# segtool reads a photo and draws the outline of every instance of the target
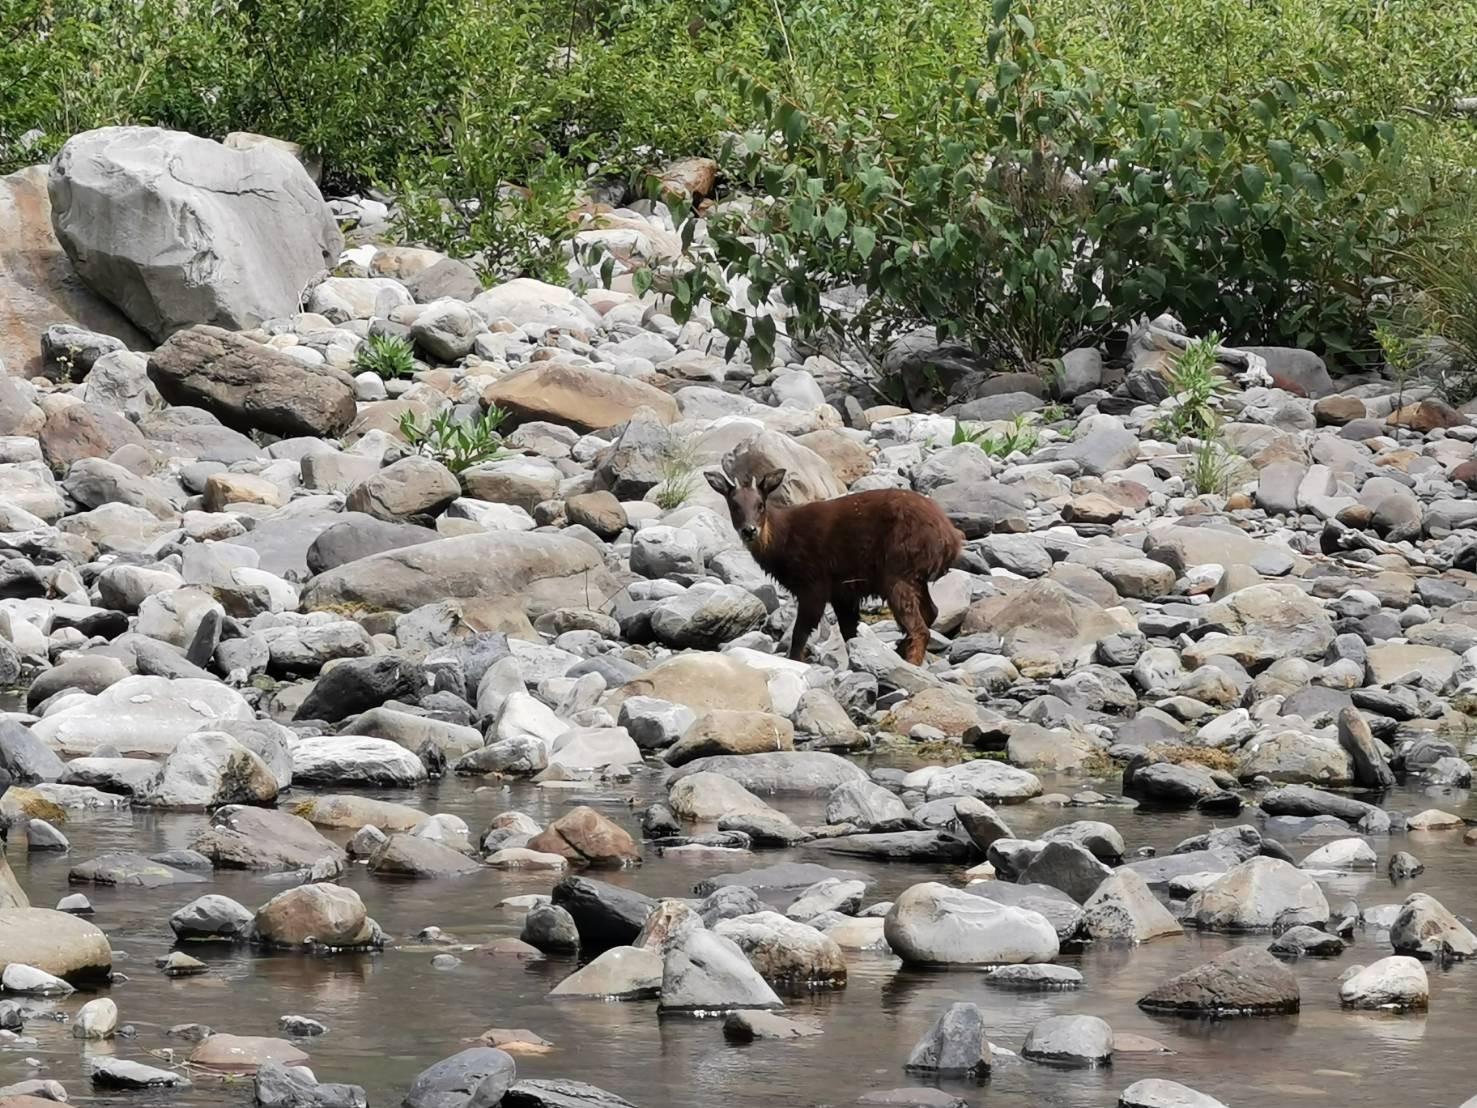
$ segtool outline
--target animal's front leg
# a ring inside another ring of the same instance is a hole
[[[825,599],[824,594],[798,597],[798,610],[796,619],[792,629],[789,656],[792,660],[803,661],[807,641],[818,625],[824,613]]]

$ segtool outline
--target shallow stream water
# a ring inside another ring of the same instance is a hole
[[[1336,978],[1349,966],[1391,954],[1386,932],[1362,931],[1342,958],[1294,963],[1304,999],[1300,1016],[1205,1022],[1147,1015],[1134,1002],[1155,984],[1239,942],[1266,944],[1267,938],[1187,935],[1130,949],[1091,948],[1061,957],[1086,977],[1081,991],[1035,994],[993,989],[974,971],[919,972],[888,957],[853,955],[845,990],[788,999],[788,1015],[820,1024],[824,1035],[803,1040],[731,1046],[715,1020],[657,1018],[656,1002],[547,1001],[546,992],[575,966],[572,959],[526,962],[466,952],[455,969],[433,970],[430,958],[446,949],[415,943],[416,931],[433,924],[469,944],[518,933],[522,916],[497,906],[508,895],[550,891],[552,877],[485,872],[456,880],[386,881],[354,866],[347,878],[394,942],[380,954],[312,957],[194,944],[188,952],[210,963],[208,976],[170,980],[153,963],[171,949],[170,913],[204,891],[220,892],[255,908],[284,887],[261,875],[221,872],[209,883],[159,889],[68,887],[70,866],[109,850],[155,851],[188,847],[206,817],[138,812],[70,814],[71,854],[28,854],[13,842],[9,859],[34,904],[49,907],[71,890],[87,894],[129,980],[105,989],[138,1037],[87,1046],[72,1038],[69,1025],[32,1018],[25,1028],[39,1043],[0,1048],[0,1084],[42,1075],[64,1082],[74,1102],[191,1105],[249,1105],[250,1081],[200,1082],[187,1091],[92,1096],[83,1052],[101,1050],[159,1065],[158,1050],[187,1054],[191,1044],[163,1036],[171,1025],[194,1021],[237,1034],[276,1035],[279,1015],[300,1013],[328,1024],[328,1034],[301,1042],[319,1079],[365,1085],[371,1105],[396,1105],[418,1071],[465,1046],[490,1027],[529,1028],[557,1044],[550,1054],[517,1059],[521,1077],[569,1077],[603,1086],[643,1108],[849,1105],[863,1092],[919,1084],[900,1068],[910,1048],[950,1002],[969,999],[986,1010],[992,1043],[1015,1051],[1032,1025],[1048,1015],[1082,1011],[1104,1017],[1116,1031],[1153,1036],[1176,1053],[1120,1056],[1102,1071],[1062,1071],[999,1056],[987,1084],[945,1084],[978,1105],[1011,1108],[1110,1108],[1127,1085],[1150,1075],[1181,1081],[1239,1108],[1335,1105],[1455,1108],[1477,1092],[1477,963],[1433,968],[1430,1015],[1357,1014],[1339,1009]],[[1324,881],[1330,905],[1396,903],[1413,891],[1428,891],[1465,919],[1477,908],[1477,851],[1450,832],[1371,840],[1380,854],[1379,872]],[[576,803],[593,803],[634,832],[634,810],[660,794],[660,774],[647,770],[632,785],[588,793],[523,786],[484,788],[451,777],[419,789],[368,794],[462,816],[477,834],[497,812],[517,807],[544,823]],[[649,846],[644,867],[601,877],[655,895],[687,895],[707,875],[795,859],[866,871],[876,879],[867,902],[889,899],[917,880],[955,880],[958,871],[922,865],[859,862],[810,848],[683,859],[656,855]],[[1075,818],[1102,819],[1119,827],[1129,847],[1168,848],[1215,823],[1197,814],[1017,806],[1002,813],[1022,838]],[[1466,794],[1401,792],[1384,802],[1407,813],[1433,806],[1472,815]],[[1383,870],[1392,849],[1409,849],[1428,866],[1417,879],[1392,887]],[[802,821],[820,821],[818,801],[774,803]],[[49,1006],[71,1014],[90,996],[81,993]],[[1082,781],[1047,781],[1047,788],[1080,789]],[[1318,845],[1290,843],[1297,859]]]

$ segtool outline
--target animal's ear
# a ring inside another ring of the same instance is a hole
[[[774,493],[787,476],[787,470],[783,468],[771,469],[758,480],[758,488],[766,498]]]
[[[726,498],[730,497],[736,489],[734,481],[722,472],[712,470],[704,471],[704,475],[709,485],[717,492]]]

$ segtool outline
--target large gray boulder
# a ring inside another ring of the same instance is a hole
[[[1097,941],[1144,942],[1158,937],[1183,935],[1183,928],[1166,907],[1157,900],[1143,878],[1133,870],[1119,869],[1101,883],[1084,905],[1083,926],[1089,936]]]
[[[911,886],[899,896],[885,918],[884,933],[889,945],[905,962],[929,964],[1015,964],[1053,961],[1060,949],[1057,934],[1050,921],[1035,911],[1007,906],[934,882]]]
[[[1285,913],[1296,913],[1299,922],[1320,922],[1328,920],[1329,908],[1323,893],[1311,876],[1285,861],[1268,857],[1256,857],[1238,865],[1190,898],[1186,906],[1186,917],[1201,930],[1236,932],[1270,930]]]
[[[344,242],[333,217],[301,163],[269,145],[237,150],[186,133],[139,127],[107,127],[71,137],[51,165],[48,187],[56,236],[84,281],[158,341],[189,324],[208,323],[238,330],[296,312],[305,285],[336,263]]]
[[[695,1012],[778,1008],[784,1005],[733,940],[705,929],[698,929],[687,934],[681,944],[668,949],[664,965],[660,1007],[662,1011]]]
[[[518,600],[533,616],[560,607],[584,607],[602,602],[616,591],[616,583],[604,565],[598,549],[566,535],[526,532],[496,532],[444,538],[362,558],[318,575],[303,592],[303,606],[307,610],[359,606],[373,610],[407,612],[421,606],[450,599]]]
[[[1440,902],[1428,894],[1417,893],[1411,895],[1401,906],[1390,930],[1390,941],[1396,953],[1429,959],[1466,959],[1477,955],[1477,937]]]
[[[243,433],[259,431],[286,437],[305,435],[333,438],[348,428],[356,414],[352,382],[348,375],[336,370],[312,367],[275,349],[219,327],[200,325],[176,332],[149,357],[149,378],[169,404],[198,406],[212,413],[225,425]]]
[[[96,926],[69,914],[48,909],[12,907],[0,911],[0,971],[12,963],[31,966],[73,983],[107,978],[111,972],[112,954],[107,938]]]

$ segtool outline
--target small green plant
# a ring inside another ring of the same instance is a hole
[[[1041,409],[1039,414],[1042,422],[1049,425],[1064,421],[1069,418],[1069,413],[1063,405],[1057,402],[1050,402]]]
[[[433,459],[457,474],[470,467],[499,457],[502,453],[502,439],[498,429],[511,413],[494,406],[479,417],[464,421],[456,420],[450,410],[445,410],[423,423],[418,421],[413,412],[404,413],[399,422],[400,432],[415,453]]]
[[[1190,343],[1186,350],[1174,357],[1167,375],[1174,405],[1157,425],[1159,433],[1169,440],[1187,436],[1200,439],[1216,438],[1221,418],[1216,406],[1217,398],[1233,389],[1231,383],[1219,374],[1216,350],[1220,343],[1220,334],[1213,332],[1203,338]]]
[[[1017,452],[1028,454],[1035,449],[1039,441],[1039,431],[1027,414],[1018,414],[1011,422],[1010,428],[1001,433],[987,432],[980,428],[968,428],[957,421],[952,444],[973,443],[992,458],[1003,459]]]
[[[1417,369],[1420,358],[1414,344],[1399,332],[1390,322],[1382,321],[1376,324],[1374,334],[1385,362],[1392,374],[1397,386],[1397,409],[1404,406],[1404,395],[1407,385]]]
[[[1217,439],[1208,438],[1199,442],[1192,451],[1186,477],[1197,495],[1223,495],[1227,493],[1237,467],[1237,457]]]
[[[662,463],[663,478],[656,491],[655,502],[665,512],[683,506],[695,490],[698,477],[694,444],[690,441],[685,441],[674,435],[670,437]]]
[[[396,335],[381,334],[371,336],[360,346],[355,359],[356,370],[372,372],[386,380],[408,378],[417,371],[412,347],[408,341]]]
[[[957,445],[968,443],[982,446],[983,442],[988,438],[988,433],[982,427],[970,427],[962,422],[956,421],[956,423],[951,445]]]

